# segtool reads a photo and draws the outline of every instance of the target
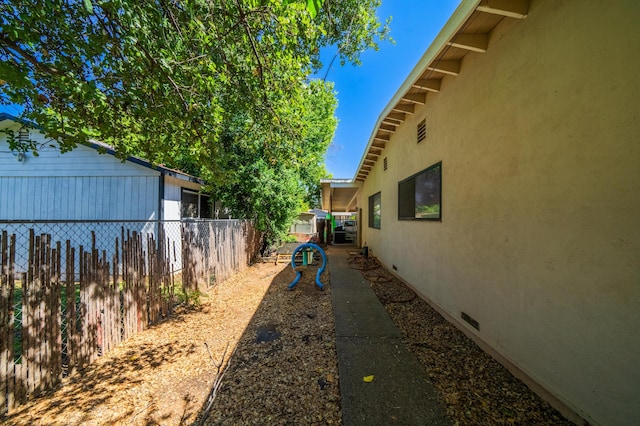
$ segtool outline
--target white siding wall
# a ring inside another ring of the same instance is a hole
[[[181,192],[182,188],[198,191],[200,190],[200,185],[173,177],[167,175],[165,178],[163,204],[163,220],[180,220],[181,216]]]
[[[50,143],[39,133],[31,130],[31,138],[43,144],[37,157],[28,152],[25,161],[19,163],[10,151],[5,135],[0,135],[0,220],[145,220],[157,217],[159,182],[159,172],[129,161],[123,162],[111,155],[98,153],[95,149],[82,146],[63,154],[56,148],[48,147]],[[12,122],[4,121],[0,126],[5,128]]]
[[[57,148],[49,146],[53,144],[57,146],[55,142],[45,138],[42,134],[35,130],[31,130],[30,138],[38,143],[42,148],[38,150],[38,157],[27,152],[25,162],[19,163],[9,149],[5,134],[0,134],[0,176],[41,176],[45,177],[56,176],[159,176],[159,172],[129,161],[123,162],[110,154],[99,154],[97,150],[86,146],[78,146],[70,152],[62,153]],[[12,121],[0,121],[0,128],[12,128],[17,132],[18,127]]]
[[[156,219],[158,178],[153,177],[11,177],[0,176],[0,219],[5,220],[139,220]]]

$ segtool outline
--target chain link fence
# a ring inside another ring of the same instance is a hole
[[[205,289],[247,266],[258,251],[261,237],[250,221],[234,220],[193,220],[189,221],[32,221],[28,222],[0,221],[0,416],[34,396],[53,387],[65,376],[83,368],[124,340],[171,314],[174,305],[180,301],[180,296]]]

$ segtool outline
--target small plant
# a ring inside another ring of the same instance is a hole
[[[284,236],[282,240],[283,243],[293,243],[297,242],[297,240],[295,236],[290,234],[285,236]]]
[[[176,294],[180,303],[183,303],[197,307],[201,306],[201,299],[203,295],[200,291],[196,290],[191,292],[190,291],[180,292]]]

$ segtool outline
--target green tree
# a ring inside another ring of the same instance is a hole
[[[219,0],[215,1],[129,0],[69,0],[63,1],[22,0],[1,3],[0,8],[0,103],[18,103],[25,107],[25,117],[37,122],[48,135],[59,140],[64,151],[91,138],[97,138],[114,146],[122,155],[139,154],[152,161],[163,162],[186,144],[194,155],[216,141],[225,111],[248,111],[253,120],[271,123],[265,129],[287,126],[295,133],[297,125],[283,117],[290,99],[297,99],[312,68],[319,65],[319,48],[338,43],[342,60],[358,63],[358,53],[369,47],[376,47],[376,40],[386,36],[387,27],[381,25],[374,14],[380,0],[304,0]]]
[[[222,203],[232,210],[233,215],[255,219],[259,229],[264,231],[267,244],[277,241],[283,236],[298,213],[317,206],[319,194],[319,180],[326,175],[323,156],[332,139],[337,123],[334,113],[337,103],[331,84],[315,80],[309,83],[300,102],[291,103],[287,114],[297,117],[301,126],[296,139],[286,140],[292,136],[286,132],[279,134],[281,152],[274,152],[264,137],[265,132],[246,115],[238,114],[231,115],[226,123],[224,132],[209,159],[203,162],[201,174],[206,174],[211,185],[211,190]]]
[[[315,133],[305,120],[326,118],[320,112],[309,115],[308,97],[316,90],[329,97],[331,92],[309,82],[307,77],[320,66],[320,48],[337,45],[341,62],[359,63],[359,54],[387,37],[388,29],[374,14],[381,0],[16,0],[0,3],[0,104],[18,103],[24,106],[24,118],[34,121],[65,151],[92,138],[111,144],[121,156],[140,155],[153,162],[184,166],[187,171],[198,172],[215,187],[224,181],[239,181],[229,165],[238,159],[219,157],[234,152],[228,145],[238,143],[237,151],[246,154],[242,168],[277,171],[273,179],[292,180],[280,189],[293,190],[293,181],[307,189],[322,170],[320,161],[329,139],[327,125]]]

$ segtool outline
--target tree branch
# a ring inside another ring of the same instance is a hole
[[[239,0],[235,0],[240,14],[240,20],[246,32],[249,39],[252,50],[257,62],[258,66],[258,72],[263,90],[263,94],[265,103],[269,103],[266,96],[266,85],[264,79],[263,70],[263,66],[254,40],[243,10]]]
[[[51,74],[60,75],[64,75],[61,71],[55,68],[45,64],[41,62],[28,52],[24,50],[4,32],[0,32],[0,43],[12,50],[21,56],[25,60],[33,65],[37,69],[44,72]]]
[[[139,45],[140,48],[153,67],[159,70],[161,74],[167,78],[174,88],[175,92],[180,97],[184,111],[188,112],[189,107],[177,83],[172,79],[170,75],[163,70],[158,64],[156,60],[148,51],[143,45]]]
[[[174,15],[170,8],[168,7],[164,1],[160,1],[160,3],[165,11],[169,17],[172,25],[182,39],[184,39],[182,32]]]

